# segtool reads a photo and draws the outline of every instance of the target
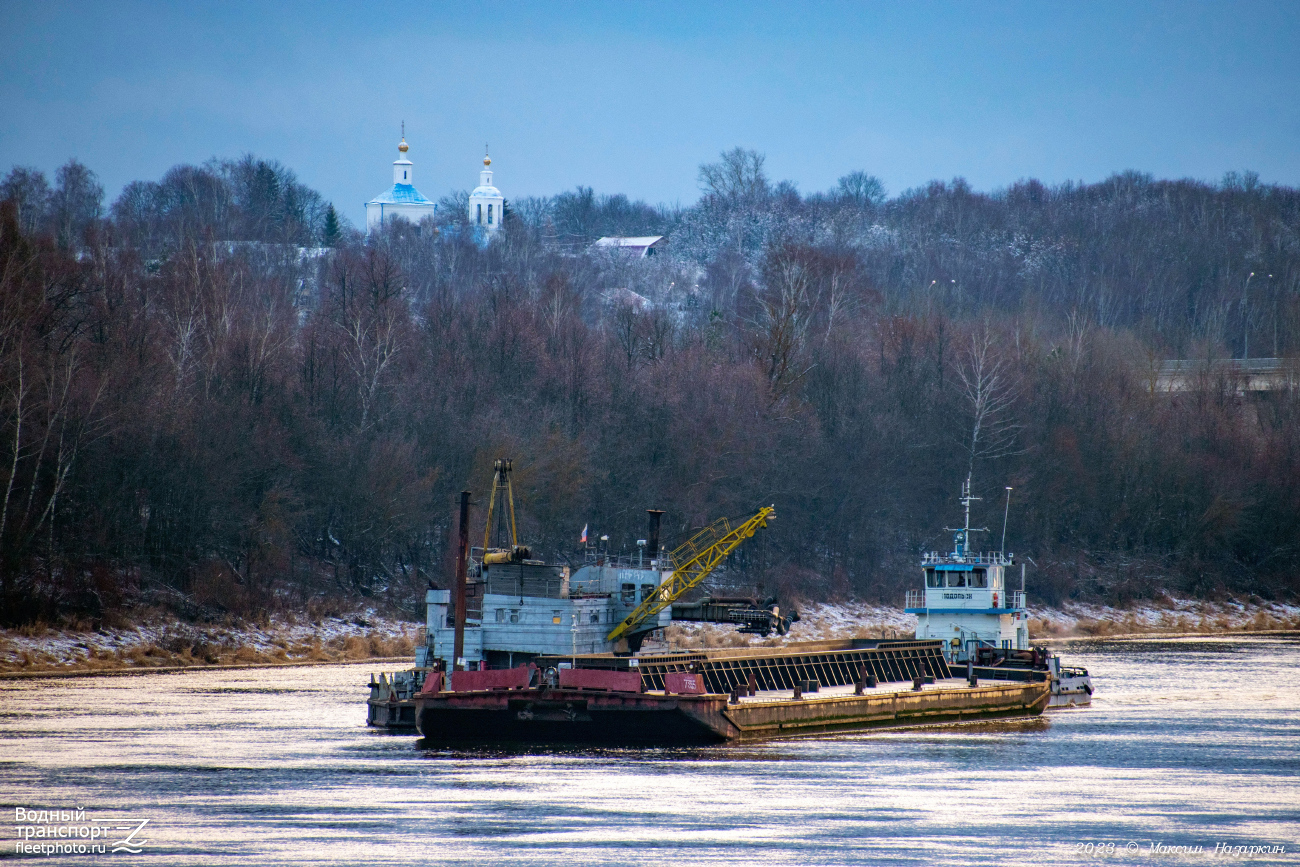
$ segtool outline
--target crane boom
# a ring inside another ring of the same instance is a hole
[[[775,515],[774,507],[769,505],[735,528],[725,517],[700,531],[668,555],[674,567],[673,575],[652,593],[630,614],[608,634],[607,640],[615,641],[628,635],[700,583],[731,553],[759,529],[766,528],[767,521]]]

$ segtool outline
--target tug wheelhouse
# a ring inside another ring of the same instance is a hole
[[[918,616],[917,638],[943,639],[950,661],[963,661],[966,654],[981,646],[1012,650],[1029,649],[1027,618],[1023,590],[1008,590],[1007,572],[1015,565],[1011,554],[941,554],[932,552],[925,555],[923,563],[925,586],[922,591],[909,591],[906,612]]]

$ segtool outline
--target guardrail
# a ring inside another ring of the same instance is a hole
[[[1010,552],[990,552],[976,553],[968,552],[959,556],[932,551],[923,554],[923,565],[938,564],[1005,565],[1014,565],[1014,554]]]
[[[999,604],[995,608],[1016,609],[1025,607],[1025,593],[1021,591],[1009,591],[1001,592],[995,591]],[[925,595],[926,590],[906,590],[904,607],[910,609],[927,607]],[[970,610],[982,610],[973,608]]]

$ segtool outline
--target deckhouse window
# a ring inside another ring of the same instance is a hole
[[[943,586],[943,574],[933,569],[926,569],[926,583],[928,588],[939,588]]]
[[[966,587],[966,577],[964,573],[960,572],[949,572],[947,578],[947,586],[951,588]]]
[[[987,588],[988,584],[987,579],[987,569],[976,569],[972,571],[969,586],[973,588]]]

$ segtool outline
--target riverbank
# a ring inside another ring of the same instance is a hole
[[[274,617],[263,623],[189,624],[169,621],[127,628],[78,631],[40,627],[0,632],[0,676],[176,670],[191,668],[231,668],[361,661],[410,661],[420,638],[420,625],[381,617],[367,610],[352,616],[309,620]],[[1260,633],[1300,630],[1300,605],[1241,601],[1213,602],[1166,598],[1160,602],[1121,608],[1084,604],[1030,608],[1030,639],[1040,641],[1087,637],[1123,637]],[[674,624],[665,630],[664,641],[647,641],[645,650],[699,647],[780,646],[788,642],[853,637],[911,637],[916,618],[896,608],[849,602],[807,605],[787,636],[765,638],[737,633],[733,627],[719,624]]]
[[[420,625],[376,616],[370,611],[350,617],[334,617],[311,621],[273,617],[262,623],[191,624],[176,622],[145,624],[129,628],[76,631],[40,627],[0,631],[0,674],[32,675],[77,672],[155,671],[191,668],[223,668],[412,658],[419,635]]]
[[[1259,601],[1203,601],[1167,597],[1157,602],[1131,606],[1126,608],[1067,603],[1059,608],[1030,607],[1030,640],[1039,641],[1077,637],[1129,637],[1143,635],[1225,634],[1300,631],[1300,605]],[[671,649],[756,645],[779,646],[789,641],[823,640],[855,636],[882,637],[912,636],[917,619],[898,608],[856,602],[811,604],[800,609],[800,618],[785,637],[772,636],[768,638],[739,634],[731,627],[715,624],[675,624],[666,629],[666,646]]]

